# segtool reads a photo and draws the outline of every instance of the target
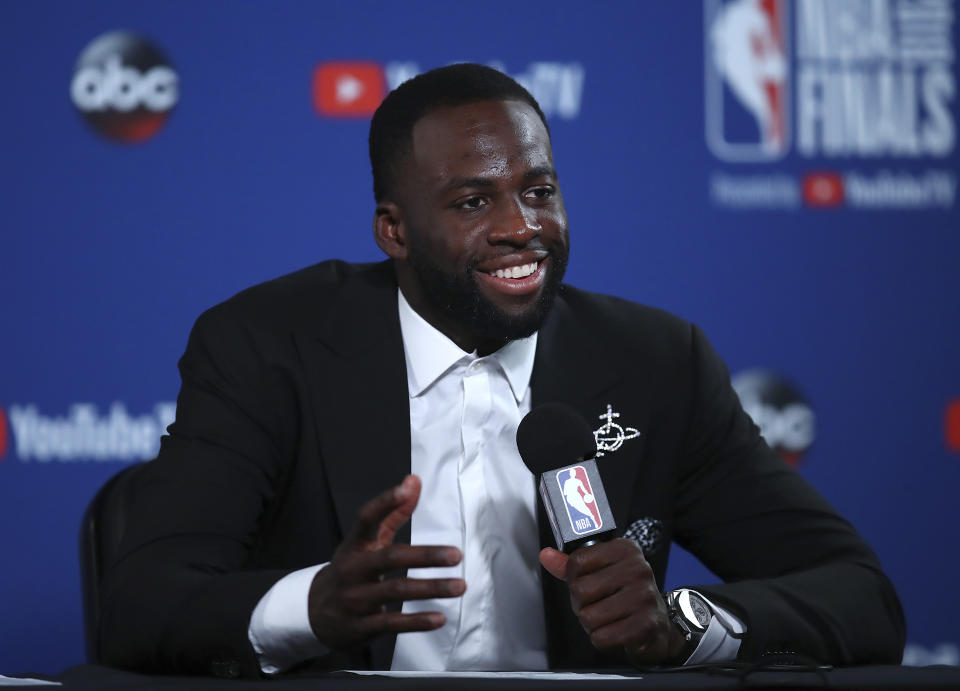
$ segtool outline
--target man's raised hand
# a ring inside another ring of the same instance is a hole
[[[330,563],[315,575],[309,592],[308,609],[311,626],[318,639],[330,648],[347,648],[361,643],[380,634],[430,630],[441,627],[446,621],[441,612],[404,613],[386,611],[386,603],[461,596],[466,588],[465,580],[458,578],[423,579],[400,578],[384,579],[386,573],[402,569],[453,566],[461,561],[461,551],[452,546],[417,546],[392,544],[397,530],[409,520],[419,499],[421,484],[417,476],[409,475],[398,485],[380,494],[361,508],[356,525],[336,550]]]

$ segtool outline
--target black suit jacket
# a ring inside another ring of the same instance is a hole
[[[247,635],[250,614],[262,595],[289,571],[328,560],[363,503],[410,472],[409,406],[395,282],[390,266],[325,262],[243,292],[199,317],[180,365],[182,381],[176,417],[156,459],[135,480],[135,506],[117,564],[108,572],[103,589],[100,653],[106,663],[143,670],[255,675],[260,671]],[[905,628],[899,601],[869,548],[814,490],[767,448],[731,390],[727,370],[698,328],[658,310],[564,286],[540,334],[531,385],[533,405],[562,400],[593,421],[612,403],[622,422],[642,433],[599,461],[617,525],[623,529],[637,521],[655,529],[644,547],[661,588],[671,540],[689,549],[728,584],[699,588],[742,618],[749,629],[739,657],[752,660],[767,651],[790,650],[832,663],[899,661]],[[594,651],[570,609],[566,587],[543,572],[549,660],[552,667],[588,667],[617,662]],[[389,667],[395,638],[385,636],[363,650],[332,654],[311,663],[314,668]],[[551,544],[549,528],[541,519],[541,542]],[[397,540],[410,541],[407,527]]]

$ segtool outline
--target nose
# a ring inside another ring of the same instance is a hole
[[[488,243],[493,244],[509,244],[520,247],[526,246],[532,238],[536,237],[543,231],[535,210],[526,205],[518,198],[503,206],[502,212],[494,220],[494,224],[488,235]]]

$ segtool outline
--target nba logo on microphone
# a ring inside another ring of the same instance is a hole
[[[788,51],[788,0],[706,0],[705,5],[705,83],[706,137],[710,150],[721,160],[736,162],[761,162],[779,159],[787,153],[789,142],[789,119],[790,63]]]
[[[582,465],[578,465],[557,471],[556,477],[564,502],[571,527],[575,534],[582,535],[599,530],[603,525],[602,520],[586,469]]]

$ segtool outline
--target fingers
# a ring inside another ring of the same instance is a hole
[[[407,569],[452,567],[461,562],[462,555],[459,549],[449,546],[416,546],[392,543],[397,530],[410,519],[420,497],[421,481],[416,475],[408,475],[400,484],[379,494],[361,507],[355,526],[335,551],[329,565],[316,573],[308,597],[308,611],[311,628],[317,639],[332,648],[345,649],[383,633],[432,630],[444,626],[445,618],[440,612],[401,613],[387,611],[385,605],[403,601],[458,597],[466,591],[466,584],[462,578],[414,579],[407,578],[383,579],[388,572]]]
[[[392,568],[453,565],[462,558],[458,549],[450,547],[430,547],[402,545],[391,545],[379,550],[345,552],[335,556],[333,561],[314,576],[308,597],[308,614],[311,627],[318,640],[334,649],[345,649],[362,642],[379,633],[430,630],[443,626],[445,620],[442,614],[435,612],[402,614],[386,611],[385,605],[401,601],[459,597],[466,591],[466,582],[461,578],[416,579],[410,578],[382,579],[383,572]]]
[[[600,629],[633,615],[632,611],[624,607],[625,602],[621,602],[616,598],[610,597],[580,608],[578,617],[585,631],[590,634]]]
[[[353,553],[337,562],[338,572],[341,580],[346,583],[359,583],[365,581],[374,580],[391,571],[415,568],[446,567],[454,566],[461,561],[462,555],[458,548],[447,546],[429,546],[398,544],[370,551]]]
[[[571,597],[577,609],[595,602],[608,598],[615,597],[622,599],[636,590],[633,586],[643,583],[655,585],[655,577],[641,550],[630,540],[615,540],[610,542],[576,550],[569,558],[566,570],[566,579],[568,583]],[[629,589],[629,593],[620,593],[625,589]]]
[[[442,627],[446,620],[444,615],[439,612],[430,612],[407,614],[396,612],[381,612],[362,618],[358,626],[359,631],[364,637],[368,637],[386,633],[399,633],[415,631],[428,631]]]
[[[572,607],[585,631],[589,634],[592,644],[600,650],[625,650],[630,660],[638,664],[652,664],[670,658],[671,644],[678,635],[669,619],[652,570],[639,547],[630,540],[619,539],[577,550],[571,554],[566,564],[566,578],[570,591]],[[545,555],[541,554],[541,563]]]
[[[644,626],[630,618],[623,618],[596,629],[590,633],[591,643],[600,650],[612,650],[630,647],[632,651],[646,650],[651,656],[662,659],[666,646],[666,639],[658,636],[658,632],[654,626]]]
[[[419,498],[421,486],[420,479],[414,475],[407,475],[400,484],[381,493],[363,505],[360,510],[354,530],[350,538],[356,541],[373,542],[379,547],[391,542],[397,529],[410,518]]]
[[[578,609],[577,616],[595,648],[602,650],[625,649],[634,663],[641,664],[653,664],[669,658],[670,645],[672,641],[673,626],[655,600],[659,595],[642,586],[635,585],[623,588],[614,595]]]
[[[438,598],[452,598],[461,596],[466,591],[466,582],[461,578],[439,579],[409,579],[403,578],[362,584],[345,590],[343,594],[343,604],[348,611],[357,614],[367,614],[381,611],[384,604],[392,602],[400,602],[410,600],[422,600]]]
[[[540,552],[539,559],[542,566],[553,576],[561,580],[566,580],[567,576],[567,568],[569,557],[565,554],[553,548],[545,548]]]
[[[611,578],[609,574],[599,571],[568,580],[570,595],[581,606],[586,606],[612,596],[625,586],[619,579]]]
[[[629,562],[651,571],[639,546],[631,540],[620,538],[579,549],[570,554],[567,577],[569,580],[622,563]]]

